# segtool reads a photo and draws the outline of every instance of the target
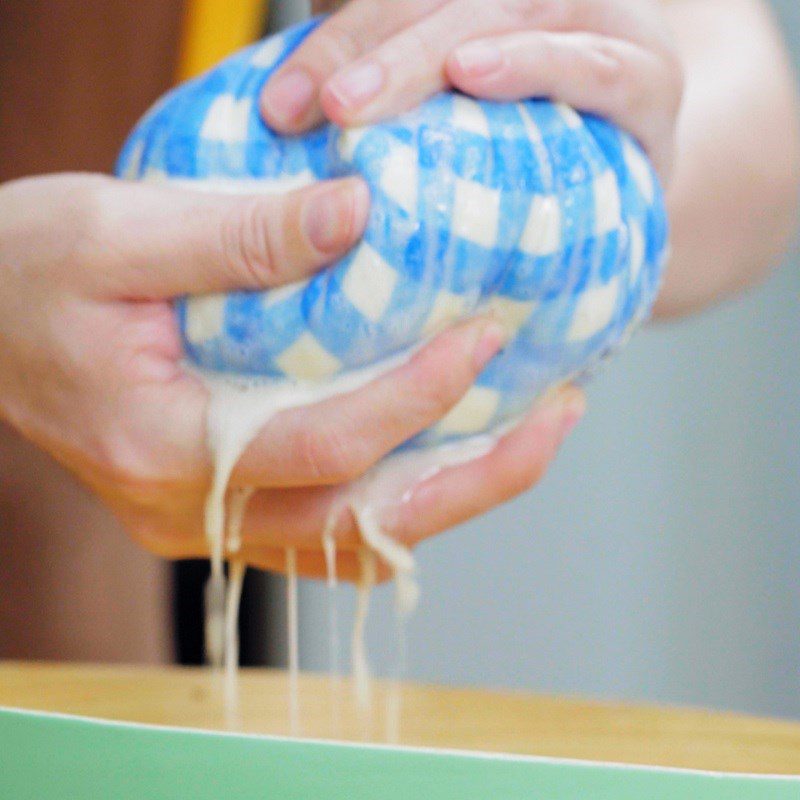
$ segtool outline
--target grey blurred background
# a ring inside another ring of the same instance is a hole
[[[590,410],[545,481],[527,496],[422,546],[419,550],[423,602],[408,631],[408,676],[423,681],[525,688],[534,691],[693,704],[800,718],[800,249],[796,249],[766,285],[699,318],[648,329],[590,388]],[[307,669],[327,669],[327,595],[323,586],[306,583],[301,587],[301,662]],[[369,644],[377,672],[392,670],[394,645],[390,590],[378,590],[369,624]],[[773,1],[800,66],[800,8],[796,0]],[[353,601],[351,588],[337,593],[342,616],[349,622]],[[305,12],[303,3],[282,5],[283,23]]]

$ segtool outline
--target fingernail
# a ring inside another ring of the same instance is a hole
[[[377,95],[384,83],[384,69],[380,64],[369,61],[345,69],[333,77],[327,84],[327,89],[344,108],[351,109],[361,107]]]
[[[481,77],[502,68],[504,59],[501,50],[495,45],[489,42],[481,41],[467,43],[455,50],[453,57],[462,71],[471,77]]]
[[[495,355],[500,351],[507,341],[507,332],[505,328],[497,322],[491,321],[486,324],[477,334],[475,346],[473,350],[473,362],[475,367],[478,371],[482,370]]]
[[[306,114],[313,100],[316,89],[313,79],[304,69],[295,68],[279,74],[267,83],[263,100],[263,105],[268,116],[282,125],[289,125],[296,122]]]
[[[584,416],[586,411],[586,402],[585,395],[580,391],[576,389],[568,389],[566,396],[562,395],[562,404],[561,429],[562,437],[566,437],[576,426]]]
[[[356,179],[352,181],[352,216],[350,230],[351,238],[362,233],[366,225],[370,207],[371,199],[370,192],[366,182],[360,179]]]
[[[340,185],[327,187],[314,195],[306,206],[304,217],[304,228],[311,243],[318,250],[324,253],[338,252],[350,243],[358,229],[362,228],[368,212],[369,200],[369,191],[364,182],[360,180],[349,180],[345,186]]]

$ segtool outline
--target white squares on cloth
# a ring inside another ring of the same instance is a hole
[[[427,320],[423,328],[423,335],[428,336],[441,330],[449,324],[459,319],[463,315],[466,305],[466,300],[464,296],[446,291],[440,291],[437,295]]]
[[[367,132],[367,127],[352,127],[342,131],[339,138],[338,146],[339,152],[342,158],[348,161],[352,161],[356,150],[360,142]]]
[[[593,188],[595,212],[595,234],[601,236],[620,227],[621,221],[621,200],[618,182],[612,170],[607,170],[595,179]]]
[[[311,333],[305,332],[274,361],[279,367],[289,377],[308,380],[322,379],[332,375],[341,369],[342,365],[338,359],[321,345]]]
[[[444,435],[471,434],[482,432],[487,429],[499,406],[500,396],[497,391],[479,386],[473,386],[461,400],[437,425],[437,429]]]
[[[252,99],[247,97],[236,99],[233,95],[223,94],[215,99],[208,110],[199,135],[201,139],[232,143],[245,142],[248,138],[248,127],[253,104]]]
[[[185,328],[187,340],[193,344],[202,344],[223,334],[225,313],[226,294],[210,294],[190,297],[186,304],[186,319]]]
[[[308,280],[304,280],[284,285],[270,290],[264,294],[263,301],[264,308],[269,308],[282,302],[287,299],[308,284]]]
[[[571,107],[563,103],[557,103],[555,107],[565,123],[570,129],[577,129],[581,127],[583,123],[579,114]]]
[[[147,166],[141,178],[143,181],[154,183],[172,183],[173,179],[164,171],[155,167]]]
[[[419,179],[419,171],[416,151],[407,145],[401,144],[394,144],[382,165],[382,171],[380,185],[384,193],[392,199],[410,215],[416,214]]]
[[[573,313],[573,319],[567,337],[568,341],[573,342],[585,341],[603,330],[613,319],[619,295],[619,278],[615,277],[607,283],[585,289],[579,297]]]
[[[521,118],[527,135],[530,141],[534,144],[543,144],[543,137],[541,131],[526,107],[524,103],[517,103],[516,107]]]
[[[488,249],[496,247],[499,228],[500,202],[500,191],[477,183],[457,178],[455,182],[455,194],[451,226],[455,235]]]
[[[627,167],[634,179],[640,193],[647,203],[652,204],[655,196],[655,189],[652,174],[645,158],[641,152],[631,141],[626,138],[623,142],[623,156]]]
[[[517,107],[523,122],[526,134],[529,140],[541,171],[543,183],[545,187],[552,187],[554,181],[552,160],[549,155],[541,130],[534,120],[528,108],[522,103],[518,103]]]
[[[283,36],[274,36],[267,39],[256,51],[252,58],[251,62],[252,66],[263,68],[268,68],[273,66],[283,54],[286,48],[286,44]]]
[[[129,180],[134,179],[138,176],[142,158],[144,151],[144,140],[138,140],[134,145],[129,155],[124,169],[120,176]]]
[[[643,265],[646,253],[646,245],[643,233],[638,223],[630,219],[627,224],[630,239],[629,246],[629,280],[631,284],[636,283]]]
[[[534,195],[532,201],[526,225],[519,242],[519,248],[522,252],[535,256],[542,256],[554,254],[559,248],[561,240],[561,210],[557,197],[548,195]]]
[[[475,100],[456,94],[453,99],[453,110],[452,123],[456,128],[474,133],[487,139],[491,137],[488,119],[482,108]]]
[[[380,320],[389,305],[398,277],[397,273],[382,257],[376,250],[366,243],[362,243],[350,264],[342,284],[343,291],[350,301],[365,317],[373,322]]]
[[[495,295],[488,301],[488,309],[510,334],[515,334],[530,317],[538,304],[535,300],[521,301],[501,295]]]

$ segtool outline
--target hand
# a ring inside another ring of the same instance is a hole
[[[475,517],[530,489],[542,478],[563,441],[585,413],[585,396],[578,388],[567,387],[534,408],[520,426],[503,438],[491,452],[475,461],[443,471],[415,488],[398,506],[389,509],[381,521],[387,533],[410,547],[445,530]],[[320,536],[331,504],[335,502],[339,487],[258,492],[249,505],[244,527],[253,543],[248,552],[248,562],[278,572],[284,571],[286,560],[282,532],[292,528],[298,548],[298,572],[306,577],[322,578],[326,576],[325,558],[319,547]],[[351,515],[343,515],[335,532],[337,543],[337,576],[345,580],[357,581],[362,571],[357,552],[362,542]],[[378,564],[378,581],[392,576],[386,565]]]
[[[207,391],[181,364],[182,350],[170,299],[180,294],[263,288],[304,278],[348,249],[362,235],[369,198],[359,179],[329,182],[282,196],[231,197],[84,175],[65,175],[24,180],[0,186],[0,416],[68,467],[108,503],[139,542],[168,558],[207,555],[202,516],[211,472],[204,431]],[[303,409],[284,412],[269,423],[246,452],[231,483],[261,487],[246,520],[243,557],[253,562],[271,566],[265,552],[292,544],[317,550],[325,511],[341,484],[356,478],[397,445],[440,419],[460,398],[502,343],[502,334],[486,319],[463,324],[441,334],[404,366],[353,393]],[[401,532],[413,522],[418,535],[430,535],[523,489],[540,475],[577,411],[573,403],[542,410],[538,418],[481,461],[442,474],[414,496],[414,515],[397,521]],[[353,544],[351,528],[341,530],[344,545]]]
[[[639,139],[663,177],[667,178],[672,164],[676,120],[682,96],[682,72],[658,0],[409,0],[352,0],[311,34],[266,85],[261,99],[265,120],[279,132],[298,132],[319,124],[325,117],[342,126],[365,125],[416,106],[433,93],[450,86],[480,98],[506,100],[543,96],[610,119]]]

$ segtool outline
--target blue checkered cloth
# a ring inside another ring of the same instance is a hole
[[[134,179],[191,181],[198,187],[252,192],[260,182],[281,177],[305,181],[361,174],[371,187],[372,207],[363,241],[341,260],[306,282],[270,291],[183,298],[175,302],[186,354],[197,365],[208,370],[266,377],[324,381],[348,370],[374,364],[411,347],[452,323],[490,309],[515,333],[509,344],[484,370],[473,389],[443,421],[405,446],[424,446],[486,431],[520,416],[545,389],[566,380],[583,381],[646,318],[656,295],[667,252],[667,224],[661,185],[635,140],[605,121],[544,100],[507,103],[477,101],[457,93],[443,92],[408,114],[380,124],[347,130],[328,125],[300,137],[283,137],[270,130],[259,117],[257,97],[267,78],[318,22],[311,21],[240,52],[202,76],[168,93],[143,119],[127,141],[119,161],[118,174]]]

